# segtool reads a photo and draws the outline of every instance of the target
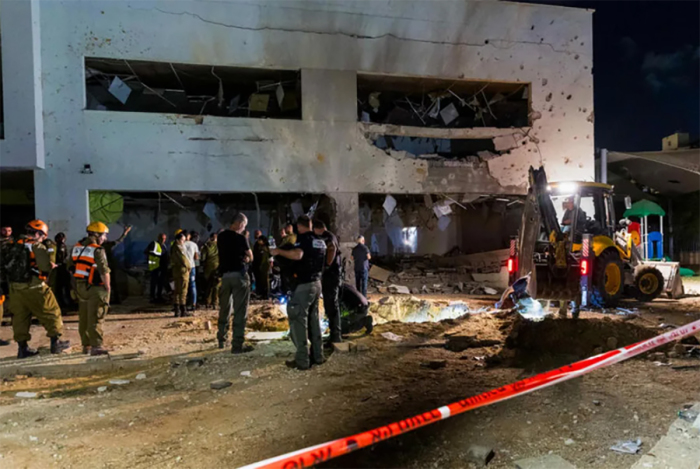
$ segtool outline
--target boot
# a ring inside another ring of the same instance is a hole
[[[109,351],[101,346],[95,346],[97,347],[92,347],[90,351],[90,355],[93,356],[108,355]]]
[[[51,340],[50,350],[51,354],[58,354],[70,348],[70,341],[67,340],[63,341],[60,340],[60,336],[55,336],[50,338]]]
[[[187,310],[187,307],[184,305],[180,305],[180,317],[191,317],[195,314]]]
[[[10,345],[10,341],[8,341],[0,339],[0,346],[6,346]]]
[[[218,340],[218,348],[220,349],[224,349],[225,347],[225,341],[223,340]]]
[[[374,325],[372,316],[367,316],[365,320],[366,321],[365,325],[366,331],[367,334],[371,334],[373,330]]]
[[[18,353],[17,358],[20,359],[28,358],[37,355],[39,352],[35,349],[29,347],[27,341],[18,342]]]
[[[90,346],[83,346],[82,349],[82,353],[88,355],[86,354],[90,354],[91,348]]]
[[[176,304],[174,306],[174,317],[178,318],[179,316],[180,318],[180,306]]]

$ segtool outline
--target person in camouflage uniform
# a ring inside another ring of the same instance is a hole
[[[212,233],[207,241],[201,249],[201,256],[206,288],[205,289],[205,307],[209,308],[218,309],[219,301],[219,295],[221,284],[221,277],[219,271],[219,254],[217,242],[218,237],[217,233]]]

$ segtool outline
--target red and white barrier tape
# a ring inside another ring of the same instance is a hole
[[[531,392],[581,376],[590,372],[628,359],[670,342],[681,339],[690,335],[700,333],[700,320],[698,320],[648,340],[602,354],[495,389],[394,423],[348,437],[335,440],[289,453],[245,466],[239,469],[297,469],[308,468],[331,459],[410,431],[462,413]]]

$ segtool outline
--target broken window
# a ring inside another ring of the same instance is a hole
[[[301,119],[301,84],[299,71],[259,69],[116,59],[85,58],[86,109],[135,112],[170,113],[235,117]]]
[[[529,85],[522,83],[508,83],[387,76],[361,74],[357,76],[358,120],[362,122],[370,122],[419,127],[454,128],[492,127],[498,128],[525,127],[529,125]]]
[[[486,161],[501,155],[495,149],[493,139],[445,139],[422,137],[413,137],[390,135],[379,135],[372,141],[375,146],[388,152],[391,150],[404,151],[410,156],[428,159],[437,159],[441,158],[458,159],[475,162]]]

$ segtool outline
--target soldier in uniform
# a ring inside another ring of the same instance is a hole
[[[0,229],[0,249],[6,245],[12,244],[14,241],[12,237],[12,228],[9,226],[2,226]],[[4,309],[6,298],[7,300],[6,294],[9,288],[7,283],[5,279],[0,278],[0,324],[2,323],[2,319],[4,315]],[[10,342],[5,340],[0,339],[0,346],[6,346],[10,344]]]
[[[79,302],[79,332],[83,349],[83,353],[93,355],[103,355],[109,353],[103,346],[103,323],[109,309],[111,286],[111,276],[106,254],[103,244],[106,240],[109,230],[105,224],[100,222],[93,222],[87,226],[87,236],[75,245],[72,250],[69,266],[76,281],[76,291]]]
[[[188,285],[192,267],[190,263],[184,246],[187,239],[185,231],[179,230],[175,236],[174,242],[171,247],[171,254],[170,259],[173,279],[175,288],[174,295],[174,311],[175,317],[185,317],[194,315],[186,309]]]
[[[25,248],[24,254],[29,256],[20,258],[18,249],[13,247],[11,251],[3,249],[3,269],[8,276],[10,294],[12,298],[14,340],[18,343],[18,358],[28,358],[38,353],[35,349],[29,348],[31,319],[32,315],[36,317],[46,330],[48,336],[51,340],[51,353],[58,354],[70,347],[70,342],[60,340],[63,330],[63,325],[60,308],[52,291],[46,283],[48,275],[52,268],[49,252],[43,243],[48,235],[48,225],[40,220],[33,220],[26,225],[26,234],[20,238],[14,246]],[[22,265],[22,259],[27,259],[25,272],[21,272],[12,266]]]
[[[210,307],[214,309],[218,309],[219,299],[219,294],[221,283],[221,277],[218,271],[219,267],[219,254],[217,242],[218,234],[213,232],[201,250],[201,258],[204,271],[205,285],[205,307]]]
[[[298,218],[297,225],[299,235],[294,248],[290,250],[277,249],[271,250],[274,256],[280,256],[295,261],[296,284],[287,308],[290,327],[290,336],[296,348],[295,359],[286,362],[287,366],[302,370],[308,370],[313,363],[319,365],[325,362],[322,346],[322,332],[320,328],[318,312],[318,305],[321,292],[321,279],[326,259],[326,243],[322,238],[314,234],[312,222],[309,217],[304,215]],[[311,342],[311,356],[310,358],[307,337],[307,332]]]

